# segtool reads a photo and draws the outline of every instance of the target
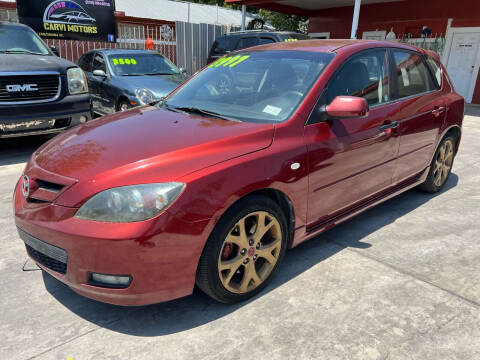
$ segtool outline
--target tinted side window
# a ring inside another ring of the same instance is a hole
[[[243,37],[245,38],[241,38],[237,45],[236,49],[242,49],[258,45],[259,42],[257,37]]]
[[[427,62],[431,69],[436,81],[436,84],[437,88],[440,88],[442,84],[442,72],[440,64],[434,59],[430,57],[427,60]]]
[[[376,50],[359,54],[346,61],[342,68],[334,76],[328,85],[327,96],[328,105],[335,97],[343,95],[362,97],[366,99],[371,106],[389,101],[390,97],[389,91],[388,62],[388,54],[386,50]]]
[[[93,56],[93,53],[89,53],[82,56],[79,61],[79,67],[83,70],[87,72],[91,72],[92,71],[91,64]]]
[[[271,38],[263,37],[262,36],[259,40],[259,45],[274,43],[276,41]]]
[[[97,53],[96,53],[94,57],[92,66],[92,70],[102,70],[105,72],[107,72],[106,67],[105,60],[103,56],[101,54]]]
[[[213,43],[212,48],[211,55],[224,55],[227,51],[231,51],[233,49],[229,47],[228,40],[226,37],[220,37]]]
[[[394,50],[393,53],[395,64],[396,80],[396,89],[397,97],[400,98],[411,96],[432,90],[431,78],[424,62],[419,54],[398,50]]]

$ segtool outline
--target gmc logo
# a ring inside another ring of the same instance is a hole
[[[24,85],[16,84],[12,84],[10,85],[6,85],[6,88],[7,92],[21,92],[38,91],[37,84],[22,84]]]

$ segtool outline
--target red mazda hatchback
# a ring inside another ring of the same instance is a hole
[[[465,99],[456,93],[437,55],[413,47],[386,42],[316,40],[267,45],[240,51],[218,60],[194,76],[160,103],[105,117],[77,127],[51,140],[34,153],[16,186],[14,201],[16,225],[29,255],[43,269],[82,295],[105,302],[124,305],[152,304],[191,294],[195,285],[218,301],[229,303],[245,300],[264,288],[277,270],[287,249],[295,246],[371,207],[413,187],[434,193],[441,190],[448,178],[460,141]]]

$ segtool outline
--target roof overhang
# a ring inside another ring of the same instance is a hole
[[[298,15],[307,17],[318,11],[325,9],[350,6],[354,6],[355,0],[226,0],[226,2],[239,4],[281,12],[285,13]],[[404,0],[362,0],[362,5],[381,3],[386,3],[400,1]]]

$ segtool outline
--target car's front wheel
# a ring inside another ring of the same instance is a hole
[[[126,111],[130,109],[130,104],[126,101],[122,101],[118,104],[117,111],[123,112]]]
[[[197,272],[197,284],[199,288],[216,300],[226,303],[233,303],[245,300],[255,295],[265,287],[277,269],[285,253],[287,241],[287,229],[285,217],[280,207],[268,197],[256,196],[245,199],[236,204],[224,215],[215,228],[206,244],[200,260]]]
[[[446,136],[440,144],[433,158],[426,181],[418,187],[419,189],[431,193],[439,192],[444,186],[451,172],[455,155],[455,139],[451,136]]]

